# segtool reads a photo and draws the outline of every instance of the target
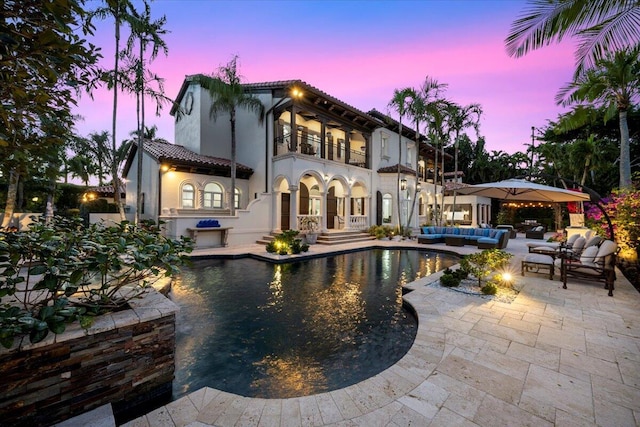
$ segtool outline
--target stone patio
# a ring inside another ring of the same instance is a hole
[[[317,395],[286,399],[267,399],[247,398],[208,388],[201,389],[126,424],[132,426],[407,426],[635,426],[640,424],[640,294],[619,272],[613,297],[608,297],[601,284],[570,281],[564,291],[557,271],[553,281],[543,274],[520,275],[520,264],[527,251],[524,233],[510,241],[507,250],[515,255],[511,264],[516,283],[522,288],[517,298],[509,304],[427,285],[435,280],[434,275],[407,285],[412,291],[404,296],[417,312],[419,323],[416,339],[410,350],[398,363],[374,377],[343,389]],[[478,250],[471,246],[451,248],[443,244],[419,245],[413,241],[399,242],[372,241],[370,245],[418,247],[469,253]],[[252,246],[197,251],[194,255],[256,253],[265,254],[263,246]],[[362,247],[361,243],[331,247],[311,246],[311,254]]]

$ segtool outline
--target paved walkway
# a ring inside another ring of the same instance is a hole
[[[511,240],[507,249],[516,255],[512,262],[521,292],[510,305],[427,285],[434,277],[421,279],[408,285],[413,291],[404,297],[416,310],[419,322],[416,339],[410,350],[398,363],[374,377],[343,389],[317,395],[286,399],[247,398],[209,388],[201,389],[131,422],[126,426],[410,426],[617,426],[640,426],[640,293],[619,273],[613,299],[600,284],[570,282],[566,291],[559,280],[549,280],[548,275],[528,273],[522,278],[519,271],[520,261],[526,252],[524,234],[519,234],[518,238]],[[373,241],[375,245],[430,247],[467,253],[475,251],[473,247],[454,248],[441,245],[419,245],[414,242],[387,242]],[[257,251],[264,255],[264,246],[252,246],[201,251],[195,254],[221,253],[236,254]],[[312,253],[363,247],[358,244],[328,247],[313,244]]]

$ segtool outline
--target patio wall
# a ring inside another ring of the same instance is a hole
[[[149,400],[165,395],[170,396],[174,373],[175,317],[176,305],[155,291],[153,291],[131,309],[98,317],[91,328],[86,331],[76,324],[69,325],[65,333],[57,336],[50,334],[42,343],[30,344],[28,338],[23,339],[24,344],[10,350],[2,348],[0,354],[0,425],[25,426],[48,426],[111,402],[116,414]]]

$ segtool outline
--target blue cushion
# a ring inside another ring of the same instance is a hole
[[[196,226],[198,228],[205,228],[220,227],[219,221],[214,219],[206,219],[198,222]]]
[[[498,244],[499,240],[494,238],[484,237],[482,237],[477,240],[478,243],[483,243]]]
[[[425,235],[429,234],[429,227],[423,227],[421,228],[422,230],[422,234],[426,234]]]
[[[436,226],[435,229],[435,233],[438,234],[444,234],[445,232],[446,227]]]

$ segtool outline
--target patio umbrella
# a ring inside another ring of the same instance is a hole
[[[483,196],[493,198],[509,201],[524,201],[565,202],[590,201],[590,196],[585,193],[534,183],[530,181],[522,179],[508,179],[503,181],[473,185],[455,190],[458,194]]]

